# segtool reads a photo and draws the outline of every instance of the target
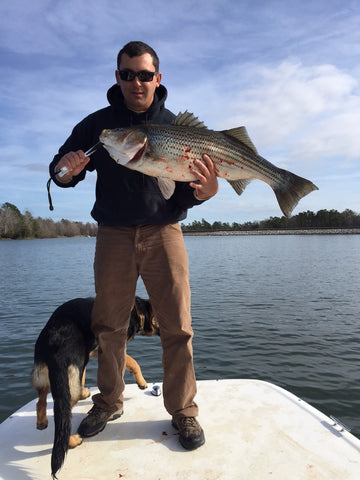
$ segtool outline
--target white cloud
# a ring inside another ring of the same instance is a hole
[[[255,85],[241,91],[234,100],[230,108],[231,113],[227,123],[235,124],[244,123],[261,138],[261,142],[267,146],[277,144],[315,120],[320,121],[338,114],[339,110],[355,110],[358,97],[353,97],[353,92],[357,85],[356,80],[350,75],[341,71],[332,65],[325,65],[305,66],[298,62],[287,60],[273,67],[256,67],[250,72]]]
[[[140,39],[152,44],[159,53],[164,82],[170,91],[167,106],[175,112],[186,109],[195,112],[209,127],[219,130],[244,124],[260,153],[274,163],[310,179],[321,188],[300,202],[299,209],[338,208],[349,200],[347,207],[360,210],[360,197],[358,192],[360,137],[357,130],[360,122],[358,57],[360,53],[359,9],[356,3],[341,4],[335,1],[306,2],[209,0],[174,2],[138,0],[126,5],[126,9],[110,0],[37,1],[13,0],[0,4],[0,70],[3,81],[0,93],[1,191],[7,201],[20,198],[19,208],[33,203],[29,190],[41,192],[49,162],[74,125],[87,114],[106,105],[106,90],[113,83],[116,53],[122,45],[132,39]],[[270,188],[261,182],[252,183],[240,198],[222,181],[221,191],[215,199],[189,212],[189,217],[223,219],[245,215],[248,219],[280,214],[276,200]],[[75,199],[81,197],[81,185],[70,192],[53,189],[60,198],[56,212],[71,219],[81,211]],[[88,198],[80,204],[87,219],[92,202]],[[87,187],[93,192],[91,182],[86,179]],[[3,188],[4,178],[12,178]]]

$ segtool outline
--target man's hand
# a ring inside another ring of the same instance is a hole
[[[191,171],[195,176],[197,178],[197,182],[191,182],[189,185],[196,190],[194,192],[196,198],[201,201],[206,200],[210,198],[215,195],[218,191],[218,183],[217,176],[219,172],[216,166],[208,155],[204,154],[203,157],[205,164],[199,160],[194,160],[194,165],[196,169],[194,167]]]
[[[84,152],[81,150],[74,152],[69,152],[62,157],[59,161],[57,165],[58,172],[62,167],[66,166],[68,170],[68,173],[58,180],[62,181],[67,182],[71,177],[79,174],[85,167],[90,160],[90,158],[85,156]]]

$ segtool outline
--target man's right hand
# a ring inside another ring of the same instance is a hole
[[[85,167],[90,160],[90,158],[85,156],[85,153],[81,150],[74,152],[69,152],[62,157],[59,161],[57,165],[56,170],[58,171],[65,166],[67,167],[68,173],[62,177],[58,177],[59,181],[68,182],[74,176],[78,175]]]

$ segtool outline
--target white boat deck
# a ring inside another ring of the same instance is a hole
[[[191,452],[183,450],[178,441],[177,431],[171,426],[170,418],[163,406],[163,397],[151,395],[152,383],[146,391],[140,391],[135,384],[127,385],[125,392],[125,413],[121,418],[108,424],[103,432],[89,439],[85,439],[82,445],[68,452],[63,468],[58,473],[58,480],[174,480],[267,480],[360,480],[360,441],[317,410],[288,392],[269,383],[256,380],[221,380],[216,381],[199,381],[196,400],[200,408],[199,420],[204,429],[206,440],[205,446]],[[36,399],[16,412],[0,425],[0,478],[4,480],[50,480],[50,460],[54,431],[51,395],[49,396],[48,411],[49,427],[42,431],[36,430]],[[89,399],[78,403],[73,412],[73,433],[92,404]]]

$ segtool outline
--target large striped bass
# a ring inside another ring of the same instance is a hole
[[[247,134],[245,126],[224,131],[215,131],[207,129],[193,114],[186,112],[179,114],[171,125],[141,125],[132,127],[109,130],[103,130],[100,136],[100,141],[113,159],[118,163],[130,169],[158,178],[159,187],[165,198],[170,198],[175,188],[175,181],[190,182],[196,180],[191,171],[195,159],[201,160],[204,153],[208,154],[218,169],[218,176],[227,180],[239,196],[253,179],[262,180],[271,186],[277,198],[280,207],[285,216],[289,216],[301,198],[317,188],[313,183],[288,171],[277,167],[259,155]]]

